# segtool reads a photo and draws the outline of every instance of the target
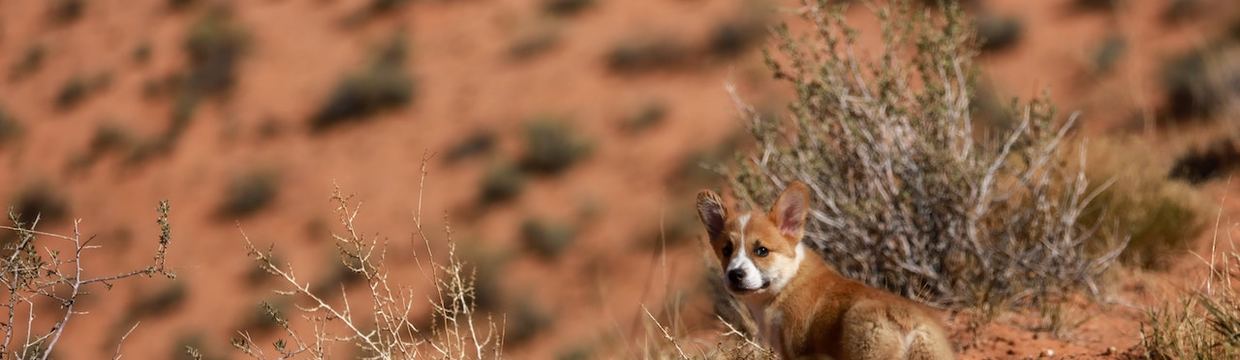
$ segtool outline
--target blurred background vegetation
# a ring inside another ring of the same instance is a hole
[[[271,292],[236,229],[239,223],[259,249],[275,246],[277,262],[291,264],[312,287],[360,298],[365,288],[339,260],[333,234],[342,233],[329,198],[337,185],[362,203],[359,229],[383,236],[393,276],[427,291],[417,271],[412,213],[425,207],[427,228],[438,232],[449,220],[461,259],[471,266],[480,310],[506,316],[505,352],[514,357],[577,359],[622,354],[647,319],[642,304],[662,320],[675,312],[673,327],[715,323],[691,200],[698,188],[724,186],[729,166],[755,147],[727,87],[732,85],[759,116],[781,122],[798,93],[772,76],[761,51],[773,47],[768,27],[787,21],[793,32],[806,29],[801,1],[763,0],[317,0],[59,0],[0,2],[0,197],[23,222],[40,215],[40,230],[67,233],[76,218],[103,249],[86,263],[91,268],[126,269],[149,261],[148,240],[158,238],[148,210],[162,198],[172,201],[178,242],[167,254],[178,280],[147,279],[90,295],[91,314],[76,320],[57,356],[90,359],[110,355],[118,338],[109,335],[142,321],[125,343],[125,353],[134,358],[179,358],[190,343],[208,358],[227,358],[237,329],[249,329],[262,344],[279,337],[268,313],[289,312],[292,303]],[[1173,273],[1210,236],[1217,216],[1237,210],[1216,200],[1240,190],[1230,179],[1240,162],[1240,5],[1228,0],[1058,0],[1052,1],[962,0],[979,51],[968,108],[982,138],[1016,126],[1011,99],[1045,96],[1062,114],[1081,111],[1070,137],[1088,155],[1062,161],[1085,162],[1095,200],[1080,216],[1106,239],[1130,242],[1121,259],[1126,268]],[[861,4],[842,13],[859,32],[855,51],[860,57],[882,54],[879,21]],[[423,202],[419,202],[420,161],[432,153]],[[430,303],[418,303],[416,322],[430,323]]]

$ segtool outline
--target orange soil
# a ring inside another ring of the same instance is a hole
[[[31,44],[43,43],[48,52],[41,71],[20,80],[0,83],[0,103],[28,128],[19,145],[0,148],[0,195],[9,196],[29,182],[51,182],[71,200],[71,215],[105,247],[87,260],[88,270],[123,270],[147,262],[156,234],[152,211],[158,199],[171,199],[175,241],[169,257],[188,289],[188,299],[169,315],[144,319],[123,348],[130,358],[161,358],[173,352],[173,341],[183,334],[204,333],[209,352],[226,353],[231,333],[268,294],[243,282],[251,266],[234,225],[213,216],[229,179],[251,168],[271,168],[280,174],[280,194],[271,207],[239,222],[259,244],[272,244],[310,281],[318,279],[334,250],[327,239],[306,230],[314,224],[334,224],[328,197],[334,183],[364,202],[359,226],[368,234],[384,234],[391,242],[389,261],[403,280],[418,280],[409,238],[422,154],[443,151],[478,128],[502,134],[497,159],[510,159],[519,151],[521,122],[539,114],[561,114],[595,144],[591,158],[562,175],[532,181],[515,202],[454,222],[457,238],[488,251],[521,252],[517,230],[522,220],[535,215],[569,222],[584,203],[601,204],[598,217],[583,226],[567,255],[554,263],[518,256],[504,271],[503,288],[510,303],[526,296],[555,316],[554,324],[528,344],[509,349],[512,358],[545,358],[578,346],[607,348],[620,333],[642,326],[641,304],[661,309],[670,295],[697,292],[701,268],[693,241],[661,258],[640,247],[661,221],[688,209],[688,196],[668,188],[666,180],[687,154],[711,148],[737,130],[736,113],[722,85],[733,80],[756,102],[769,102],[783,91],[769,84],[757,53],[698,67],[630,76],[608,72],[604,56],[621,38],[671,35],[700,42],[716,22],[736,14],[738,4],[716,1],[600,1],[576,17],[547,20],[535,0],[421,1],[353,27],[344,20],[367,1],[233,1],[233,11],[253,38],[239,70],[239,81],[228,101],[207,101],[171,154],[132,168],[111,156],[80,174],[66,171],[68,161],[85,150],[97,124],[118,121],[146,137],[164,131],[172,103],[167,99],[143,99],[142,84],[185,67],[180,39],[203,5],[182,12],[168,11],[163,0],[89,0],[81,20],[58,26],[47,19],[45,1],[0,1],[0,64],[14,64]],[[1156,2],[1135,1],[1117,16],[1066,11],[1068,1],[987,1],[995,12],[1018,14],[1025,20],[1026,36],[1017,49],[983,58],[987,73],[1006,94],[1026,96],[1047,88],[1062,109],[1085,109],[1087,134],[1100,135],[1120,126],[1134,114],[1157,105],[1157,66],[1163,58],[1196,44],[1215,31],[1226,12],[1213,10],[1194,23],[1171,28],[1158,23]],[[1136,343],[1144,309],[1187,287],[1185,272],[1123,274],[1117,278],[1112,303],[1082,305],[1086,321],[1061,339],[1028,329],[1037,316],[1009,314],[981,329],[977,345],[963,351],[964,358],[1019,358],[1051,348],[1058,354],[1096,356],[1112,346],[1122,352]],[[305,121],[342,75],[364,62],[370,47],[402,28],[408,32],[412,55],[407,65],[420,81],[414,105],[321,134],[310,134]],[[113,351],[103,335],[117,332],[118,321],[133,298],[161,287],[161,280],[144,280],[100,290],[66,332],[61,354],[70,358],[97,358]],[[428,213],[466,208],[475,200],[478,178],[492,159],[475,160],[454,168],[433,162],[424,206]],[[1079,79],[1090,50],[1114,28],[1129,38],[1129,50],[1114,74],[1098,79]],[[111,85],[68,112],[55,109],[52,102],[62,83],[75,74],[112,73]],[[512,61],[506,54],[517,33],[547,23],[557,28],[561,39],[553,49],[528,61]],[[669,105],[669,115],[653,132],[626,137],[616,128],[621,118],[653,99]],[[152,46],[151,62],[142,66],[131,61],[129,51],[145,41]],[[691,301],[686,316],[701,319],[710,307]],[[269,121],[283,131],[271,139],[259,134]],[[1195,269],[1196,262],[1186,258],[1176,269]],[[43,230],[68,231],[63,222]],[[1235,193],[1234,188],[1211,189],[1212,193]]]

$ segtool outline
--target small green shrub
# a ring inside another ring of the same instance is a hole
[[[369,10],[373,13],[383,13],[391,11],[396,9],[409,3],[411,0],[371,0],[369,7]]]
[[[1108,74],[1122,58],[1127,51],[1127,43],[1123,36],[1119,34],[1112,34],[1107,36],[1094,52],[1093,57],[1093,72],[1096,74]]]
[[[543,9],[546,13],[557,16],[568,16],[575,15],[592,6],[595,4],[595,0],[543,0]]]
[[[551,326],[554,319],[547,311],[537,305],[532,299],[524,298],[516,303],[507,313],[507,321],[504,333],[505,346],[519,346],[535,338],[540,334]]]
[[[47,53],[45,46],[40,43],[36,43],[27,47],[20,59],[11,65],[9,79],[14,80],[18,80],[34,73],[41,69]]]
[[[992,52],[1005,50],[1014,46],[1019,43],[1023,35],[1023,26],[1021,20],[1014,16],[1000,16],[992,14],[982,14],[977,17],[975,21],[975,30],[980,43],[980,50],[987,52]]]
[[[65,110],[74,108],[85,99],[101,89],[106,88],[112,83],[112,74],[105,72],[101,72],[92,76],[83,76],[83,74],[75,74],[67,79],[61,86],[60,92],[56,92],[56,107]]]
[[[1114,10],[1118,6],[1123,4],[1124,0],[1074,0],[1074,6],[1081,10],[1106,11]]]
[[[663,102],[658,101],[655,101],[644,104],[639,110],[623,119],[620,126],[621,130],[628,134],[635,134],[643,132],[661,123],[665,118],[668,112],[667,107]]]
[[[504,280],[504,273],[511,256],[502,251],[490,250],[480,244],[474,243],[469,246],[462,246],[460,256],[463,263],[467,265],[465,271],[473,274],[474,281],[473,286],[474,306],[479,310],[484,311],[497,310],[504,300],[504,290],[502,285]]]
[[[276,174],[267,170],[252,170],[233,179],[226,190],[223,201],[219,207],[218,213],[225,217],[244,217],[255,213],[267,207],[276,199],[279,188]]]
[[[18,139],[24,132],[24,126],[4,108],[0,106],[0,148],[3,148],[5,144]]]
[[[445,151],[444,155],[444,161],[449,164],[454,164],[466,159],[491,153],[495,149],[497,140],[495,134],[488,130],[477,130],[470,134],[466,138],[455,144]]]
[[[1168,173],[1168,177],[1175,179],[1181,179],[1193,184],[1200,184],[1213,179],[1219,178],[1240,167],[1240,149],[1231,138],[1222,138],[1212,142],[1203,148],[1196,148],[1190,150],[1175,160]]]
[[[85,0],[53,0],[49,2],[50,4],[50,17],[55,21],[62,23],[70,23],[76,21],[83,15],[85,8]]]
[[[502,162],[491,165],[489,169],[485,172],[481,182],[478,200],[480,204],[487,205],[504,202],[515,198],[523,189],[525,182],[525,175],[517,168],[511,164]]]
[[[686,45],[672,39],[668,36],[645,36],[625,39],[616,44],[607,56],[607,65],[613,72],[628,73],[644,72],[661,69],[666,69],[682,65],[688,61],[691,52]]]
[[[339,82],[326,102],[311,119],[311,127],[316,130],[323,130],[352,121],[359,121],[383,111],[404,106],[413,100],[415,93],[415,80],[404,68],[406,53],[405,37],[396,35],[377,55],[365,69],[347,76]]]
[[[590,150],[590,144],[575,134],[572,127],[560,119],[549,117],[541,117],[526,124],[525,133],[525,151],[520,162],[523,169],[531,172],[543,174],[556,174],[565,170],[586,156]]]
[[[753,15],[754,11],[746,11],[744,16],[726,20],[716,24],[707,45],[708,51],[715,56],[726,57],[736,56],[761,45],[766,37],[768,26],[763,18]]]
[[[182,10],[191,6],[198,2],[197,0],[166,0],[168,8],[174,10]]]
[[[86,79],[79,75],[75,75],[62,84],[55,99],[55,106],[61,109],[69,109],[74,107],[82,101],[87,95],[90,89],[90,85]]]
[[[144,294],[135,299],[129,306],[129,318],[135,320],[147,317],[164,315],[179,307],[187,298],[187,294],[188,290],[183,281],[175,280],[156,291]]]
[[[231,10],[225,7],[219,6],[211,9],[190,27],[184,40],[183,47],[190,61],[190,67],[183,92],[192,97],[215,95],[221,94],[232,88],[236,81],[236,71],[241,58],[249,43],[247,31],[234,21]]]
[[[37,182],[26,186],[16,193],[9,204],[11,211],[16,214],[19,221],[27,226],[34,223],[35,219],[39,219],[40,224],[54,223],[64,219],[69,215],[70,205],[64,195],[49,184],[44,182]]]
[[[144,64],[148,63],[151,57],[152,53],[152,44],[148,41],[143,41],[132,50],[131,55],[131,59],[137,64]]]
[[[531,250],[536,254],[544,259],[552,260],[556,259],[570,246],[575,242],[575,230],[569,226],[540,219],[531,218],[524,221],[520,229],[521,238],[527,249]]]
[[[1240,52],[1237,47],[1227,47],[1220,45],[1195,49],[1173,58],[1163,66],[1162,80],[1166,93],[1166,98],[1163,111],[1172,120],[1209,119],[1240,95],[1240,90],[1230,84],[1240,83]]]
[[[511,58],[515,60],[522,61],[530,59],[549,51],[559,44],[561,36],[559,28],[553,24],[541,24],[531,25],[530,28],[519,31],[512,44],[509,46],[508,53]]]
[[[1162,12],[1161,18],[1164,23],[1179,23],[1187,20],[1198,14],[1201,10],[1203,5],[1201,0],[1170,0]]]

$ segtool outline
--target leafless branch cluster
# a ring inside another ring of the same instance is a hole
[[[361,206],[337,189],[331,197],[344,234],[333,235],[343,266],[364,280],[367,305],[359,311],[349,300],[348,292],[342,287],[339,293],[327,294],[298,277],[290,264],[277,264],[269,250],[260,249],[242,232],[251,257],[265,270],[282,281],[285,288],[276,293],[298,299],[300,316],[313,330],[311,334],[303,334],[277,311],[269,308],[266,315],[273,317],[285,336],[275,341],[270,355],[247,332],[240,332],[233,342],[234,347],[255,359],[330,358],[333,344],[342,343],[354,348],[362,359],[410,359],[422,357],[449,359],[500,358],[503,335],[501,326],[488,317],[484,319],[476,313],[473,274],[457,256],[451,229],[445,218],[444,232],[447,260],[442,263],[434,259],[431,239],[424,231],[421,208],[421,193],[425,184],[427,158],[423,159],[422,185],[414,218],[415,232],[412,238],[426,249],[424,254],[414,254],[421,272],[434,286],[435,292],[426,296],[434,315],[429,328],[420,328],[414,323],[419,295],[412,286],[396,283],[386,262],[386,244],[374,238],[362,235],[354,225]]]
[[[74,317],[86,313],[78,304],[81,297],[88,294],[93,285],[101,285],[108,290],[118,281],[141,276],[146,277],[162,276],[172,279],[176,275],[166,267],[167,249],[171,242],[171,229],[168,221],[169,203],[163,200],[157,208],[160,233],[152,265],[132,271],[108,275],[90,275],[82,261],[87,251],[98,249],[99,245],[92,244],[94,237],[83,239],[79,228],[80,220],[74,220],[72,235],[60,235],[35,230],[39,222],[38,216],[29,224],[22,223],[20,214],[10,212],[9,216],[14,226],[0,226],[16,234],[16,239],[4,246],[0,267],[0,282],[4,287],[5,295],[0,305],[4,310],[0,326],[3,338],[0,342],[0,358],[47,360],[57,347],[62,335]],[[46,305],[49,301],[59,307],[56,311],[58,315],[47,331],[40,331],[39,327],[49,325],[37,317],[47,312],[38,309],[39,305]],[[118,343],[115,358],[119,358],[120,347]],[[129,328],[132,333],[136,323]]]
[[[758,146],[741,156],[738,165],[727,171],[737,197],[752,204],[768,203],[789,180],[807,182],[816,196],[807,236],[821,254],[847,276],[906,295],[936,303],[1004,306],[1084,289],[1096,290],[1095,279],[1108,267],[1125,244],[1098,244],[1094,229],[1078,222],[1094,195],[1084,175],[1084,159],[1069,161],[1069,155],[1084,155],[1067,144],[1075,113],[1060,123],[1053,108],[1043,98],[1023,105],[1012,102],[1010,123],[993,125],[974,124],[971,100],[975,79],[973,35],[962,13],[952,6],[931,10],[901,2],[874,8],[882,26],[883,48],[873,59],[859,54],[856,31],[845,23],[842,7],[827,5],[825,1],[804,0],[800,13],[811,28],[805,36],[795,35],[785,25],[775,29],[779,51],[765,55],[776,77],[790,83],[796,92],[788,120],[766,118],[731,91]]]

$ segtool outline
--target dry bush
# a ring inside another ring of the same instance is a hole
[[[1233,244],[1229,250],[1218,249],[1218,224],[1216,219],[1214,241],[1209,258],[1201,259],[1210,268],[1209,276],[1203,287],[1181,299],[1178,305],[1169,305],[1151,310],[1146,321],[1142,326],[1141,344],[1145,351],[1144,357],[1150,359],[1215,359],[1240,358],[1240,294],[1235,283],[1240,275],[1240,250],[1235,249],[1233,239],[1228,235],[1227,243]],[[1225,230],[1229,235],[1233,226],[1228,226]]]
[[[2,106],[0,106],[0,148],[2,148],[5,144],[19,139],[24,132],[24,126]]]
[[[1101,190],[1082,216],[1082,223],[1101,226],[1099,235],[1107,240],[1102,244],[1119,242],[1128,237],[1129,244],[1120,257],[1124,263],[1147,268],[1161,268],[1185,252],[1205,228],[1209,215],[1208,207],[1199,194],[1187,183],[1169,180],[1166,175],[1172,164],[1165,156],[1152,155],[1145,151],[1154,145],[1137,139],[1095,141],[1090,144],[1087,175],[1094,187]]]
[[[332,357],[334,345],[343,345],[353,350],[356,357],[370,359],[410,359],[423,357],[449,359],[499,358],[503,343],[503,324],[498,325],[488,316],[478,314],[475,299],[474,274],[458,256],[452,230],[445,222],[446,263],[435,260],[430,239],[425,232],[421,214],[421,189],[414,219],[415,233],[415,258],[422,273],[434,286],[435,292],[421,295],[411,285],[394,282],[386,260],[387,249],[382,240],[362,235],[355,226],[360,207],[337,189],[332,198],[343,234],[333,234],[342,264],[364,284],[366,304],[351,304],[340,283],[316,287],[301,279],[289,264],[275,263],[270,249],[260,249],[242,233],[251,257],[265,270],[276,277],[284,288],[274,292],[289,299],[297,307],[286,314],[271,306],[263,306],[267,318],[282,334],[269,347],[258,344],[248,331],[241,330],[232,345],[252,358],[300,358],[323,359]],[[421,328],[415,322],[415,302],[429,301],[433,309],[432,323]],[[424,158],[422,167],[424,183],[428,158]],[[427,251],[418,254],[416,247],[423,245]],[[297,314],[299,319],[290,319],[289,314]]]
[[[169,204],[164,200],[158,207],[157,223],[161,226],[158,245],[151,265],[133,271],[104,275],[88,274],[82,262],[87,252],[102,247],[92,243],[93,237],[82,238],[79,226],[80,221],[74,221],[72,235],[58,235],[35,230],[40,221],[37,215],[26,221],[17,213],[10,211],[10,219],[14,225],[0,227],[18,235],[16,240],[5,245],[0,258],[0,282],[5,292],[0,313],[0,357],[11,357],[17,359],[49,359],[57,348],[61,335],[75,317],[86,312],[80,302],[94,289],[109,289],[121,281],[141,276],[146,277],[163,276],[170,279],[176,277],[166,266],[167,249],[171,241],[171,229],[168,220]],[[124,324],[128,331],[121,330],[118,341],[122,341],[138,324]],[[57,306],[54,310],[39,309],[40,305],[50,304]],[[49,320],[38,317],[49,314],[56,314]],[[118,343],[115,356],[119,358],[121,347]]]
[[[857,48],[855,31],[844,22],[843,8],[806,0],[801,13],[813,29],[803,37],[792,34],[786,25],[775,28],[779,53],[767,53],[767,61],[777,78],[786,81],[797,91],[789,119],[770,119],[737,100],[757,147],[740,155],[728,177],[738,198],[752,204],[767,204],[788,181],[801,180],[811,187],[816,201],[806,235],[814,247],[844,275],[907,296],[945,305],[979,305],[993,309],[1018,304],[1030,304],[1082,289],[1097,290],[1096,279],[1118,255],[1125,242],[1096,251],[1095,230],[1080,223],[1081,214],[1093,198],[1083,168],[1064,160],[1077,153],[1065,143],[1075,115],[1061,123],[1053,108],[1043,99],[1008,108],[1016,122],[988,130],[973,122],[970,103],[974,89],[976,42],[968,22],[952,4],[936,12],[900,3],[875,9],[882,25],[883,46],[878,56],[865,58]]]
[[[369,64],[364,68],[346,76],[338,82],[329,98],[319,108],[310,120],[311,127],[318,132],[342,124],[364,120],[376,114],[404,106],[412,102],[416,94],[416,80],[404,67],[408,52],[405,35],[398,33],[378,49]]]

